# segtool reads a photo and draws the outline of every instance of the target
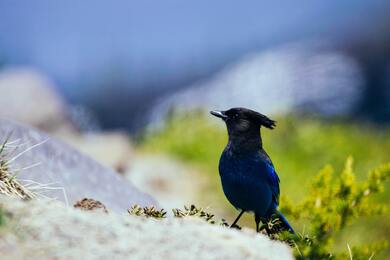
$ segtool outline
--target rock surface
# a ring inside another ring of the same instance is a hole
[[[200,202],[199,197],[202,192],[203,183],[207,180],[202,179],[202,175],[198,173],[193,169],[170,157],[161,155],[141,154],[136,154],[130,168],[125,175],[135,186],[157,198],[158,198],[160,206],[166,209],[181,208],[185,205],[197,204]]]
[[[37,71],[26,68],[15,68],[4,70],[0,73],[0,102],[5,109],[0,109],[0,118],[6,118],[31,125],[49,132],[53,132],[59,129],[63,130],[66,129],[74,131],[73,126],[69,120],[65,103],[59,95],[55,92],[53,84],[43,75]]]
[[[145,206],[157,204],[155,200],[148,195],[141,192],[124,178],[109,168],[105,167],[66,144],[37,130],[8,120],[0,119],[0,141],[3,142],[9,135],[10,137],[6,151],[11,168],[17,175],[18,179],[25,183],[32,184],[38,188],[41,195],[60,200],[70,205],[83,198],[93,198],[100,201],[112,210],[121,211],[125,212],[132,204],[139,204]]]
[[[70,145],[75,146],[82,152],[104,165],[114,169],[118,172],[123,173],[128,169],[130,164],[133,159],[133,148],[129,136],[121,132],[95,132],[79,135],[70,133],[70,134],[57,136],[62,140]]]
[[[312,112],[327,116],[332,115],[347,115],[354,111],[363,94],[363,81],[359,66],[356,61],[346,55],[313,43],[299,43],[277,47],[245,57],[240,61],[226,68],[212,78],[198,83],[163,99],[153,110],[151,117],[151,122],[160,122],[174,107],[179,111],[187,111],[195,108],[226,109],[233,107],[247,107],[268,114],[286,113],[296,110]]]
[[[25,202],[1,196],[0,205],[7,217],[5,226],[1,229],[0,248],[2,259],[159,259],[279,259],[287,260],[293,259],[290,249],[287,245],[269,239],[250,230],[239,231],[209,224],[198,219],[177,219],[173,218],[161,220],[148,219],[126,215],[118,215],[114,213],[88,212],[65,207],[55,202],[41,201],[37,200]]]

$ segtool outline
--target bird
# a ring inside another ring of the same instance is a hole
[[[282,213],[278,211],[280,189],[279,184],[280,180],[277,174],[274,166],[270,158],[263,147],[260,129],[262,126],[273,130],[276,125],[275,121],[260,113],[246,108],[238,107],[223,111],[209,111],[212,115],[222,119],[226,124],[228,135],[228,143],[223,151],[219,161],[219,173],[224,194],[228,200],[240,213],[234,221],[231,227],[238,227],[237,223],[241,217],[246,212],[253,212],[255,217],[256,231],[260,232],[259,222],[269,222],[273,217],[277,216],[283,229],[295,234],[296,233]],[[270,235],[271,231],[266,224],[266,232]]]

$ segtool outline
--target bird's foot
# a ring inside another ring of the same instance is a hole
[[[241,230],[241,227],[236,224],[234,224],[230,226],[230,228],[234,228],[240,230]]]

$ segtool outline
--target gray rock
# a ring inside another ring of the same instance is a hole
[[[207,182],[203,175],[196,171],[195,167],[188,167],[176,159],[161,155],[155,155],[142,153],[136,155],[129,169],[124,175],[137,187],[147,192],[153,196],[159,199],[159,203],[164,209],[181,208],[185,205],[189,205],[194,204],[199,206],[202,202],[200,198],[203,192],[202,187],[203,189]]]
[[[151,118],[151,122],[159,122],[173,108],[182,111],[191,110],[195,108],[222,109],[227,109],[231,107],[248,107],[269,114],[277,114],[300,110],[319,113],[326,116],[337,115],[347,115],[355,109],[363,94],[363,82],[359,67],[356,61],[344,54],[314,43],[298,43],[274,48],[248,56],[226,68],[211,79],[199,83],[179,91],[174,95],[162,99],[154,109]]]
[[[133,156],[133,147],[130,138],[126,133],[117,131],[107,131],[103,132],[92,132],[79,135],[60,135],[59,138],[72,146],[77,146],[78,149],[85,154],[91,157],[98,162],[115,170],[120,173],[124,173],[128,169],[130,164],[134,161]]]
[[[156,205],[156,201],[149,196],[139,191],[130,183],[124,178],[112,170],[103,166],[71,147],[58,140],[32,128],[4,119],[0,119],[0,140],[3,141],[11,134],[6,151],[11,169],[18,174],[18,179],[30,185],[35,185],[38,191],[44,196],[62,201],[72,205],[77,201],[85,197],[99,200],[111,210],[124,211],[129,208],[132,204],[149,205]],[[27,167],[28,169],[22,170]]]
[[[25,202],[0,196],[0,204],[2,209],[8,217],[6,226],[2,230],[0,242],[0,251],[3,259],[263,259],[279,259],[288,260],[293,259],[289,246],[280,242],[270,240],[263,235],[258,234],[251,230],[244,229],[240,231],[209,224],[197,218],[188,218],[182,219],[170,218],[162,220],[157,220],[112,213],[107,214],[100,211],[88,212],[64,207],[58,203],[36,200]]]
[[[0,109],[0,118],[6,118],[31,125],[50,132],[60,129],[68,128],[73,130],[67,112],[67,108],[64,101],[54,90],[54,86],[50,80],[40,73],[34,70],[26,68],[13,68],[4,70],[0,74],[0,102],[5,109]]]

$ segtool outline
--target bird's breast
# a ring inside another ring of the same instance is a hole
[[[261,163],[256,156],[234,156],[226,150],[222,155],[220,160],[219,169],[223,190],[230,203],[237,208],[243,209],[256,212],[261,215],[264,215],[269,209],[272,199],[272,191],[262,171]]]
[[[224,151],[220,159],[219,166],[219,170],[221,177],[234,180],[241,181],[249,180],[250,181],[256,180],[260,181],[265,180],[265,175],[262,171],[265,164],[257,154],[240,155],[236,155],[228,151]]]

